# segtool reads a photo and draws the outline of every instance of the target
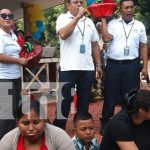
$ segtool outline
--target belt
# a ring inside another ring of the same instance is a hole
[[[117,60],[109,58],[107,58],[107,62],[109,62],[119,64],[127,64],[131,63],[136,60],[138,60],[138,58],[133,59],[129,60],[131,59],[123,60]]]

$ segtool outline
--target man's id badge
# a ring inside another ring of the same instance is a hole
[[[85,46],[86,45],[82,44],[80,46],[80,53],[85,53]]]
[[[129,55],[129,48],[130,47],[126,46],[124,48],[124,55],[127,56]]]

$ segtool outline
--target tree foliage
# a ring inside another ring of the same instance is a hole
[[[53,8],[50,8],[44,11],[44,15],[46,19],[44,23],[45,29],[45,38],[46,38],[50,39],[52,46],[56,46],[58,42],[58,38],[56,34],[56,28],[55,30],[56,26],[56,20],[59,15],[64,12],[64,5],[60,5]]]
[[[150,0],[138,0],[139,13],[140,12],[142,14],[143,18],[142,20],[144,24],[146,27],[147,34],[150,35]]]
[[[17,20],[16,24],[17,30],[21,30],[24,31],[24,25],[23,18],[22,18],[18,20]]]

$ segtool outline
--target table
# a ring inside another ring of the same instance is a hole
[[[50,63],[56,63],[56,81],[58,81],[58,76],[59,76],[58,72],[59,68],[59,58],[41,58],[39,62],[38,70],[34,73],[33,73],[32,69],[23,67],[21,67],[21,71],[22,87],[22,93],[23,95],[33,93],[41,93],[51,91],[53,91],[57,89],[53,89],[51,86],[50,77],[49,79],[50,72],[49,67]],[[45,68],[46,71],[44,72],[46,73],[45,76],[45,80],[43,83],[39,77],[42,72]],[[31,76],[32,78],[31,80],[27,82],[25,80],[25,76],[24,78],[25,74],[24,73],[26,70],[26,76],[27,74]]]

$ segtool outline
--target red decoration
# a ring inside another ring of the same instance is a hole
[[[77,107],[77,95],[76,90],[77,92],[76,86],[75,84],[75,89],[73,97],[73,103],[74,101],[75,110]]]
[[[96,18],[104,17],[108,17],[112,16],[112,15],[116,8],[117,4],[112,2],[114,0],[103,0],[103,2],[99,3],[94,3],[89,6],[88,9],[93,17]]]
[[[31,94],[30,96],[30,100],[36,100],[35,96]]]
[[[18,41],[19,45],[23,48],[22,49],[19,55],[20,58],[26,58],[28,60],[28,64],[24,67],[28,67],[29,68],[34,66],[38,64],[38,63],[41,58],[43,47],[40,45],[34,44],[32,49],[29,53],[27,50],[25,46],[24,47],[25,42],[23,38],[20,36],[18,36]]]
[[[116,1],[112,0],[103,0],[103,3],[114,3]]]

